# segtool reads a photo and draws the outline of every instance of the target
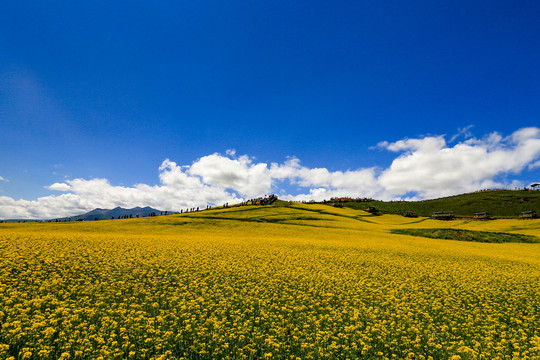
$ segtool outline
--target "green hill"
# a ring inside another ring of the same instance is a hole
[[[387,202],[383,201],[335,202],[334,205],[349,207],[355,209],[365,209],[369,206],[373,206],[383,213],[402,214],[408,211],[414,211],[420,216],[431,216],[432,212],[449,211],[453,211],[457,217],[473,217],[475,213],[482,212],[487,212],[491,217],[500,218],[515,218],[525,211],[536,211],[540,216],[540,191],[518,190],[490,190],[453,196],[431,200],[417,201],[393,201]]]

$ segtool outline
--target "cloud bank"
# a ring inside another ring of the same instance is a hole
[[[237,202],[275,192],[284,200],[321,200],[338,196],[369,197],[381,199],[394,199],[405,198],[422,199],[439,197],[493,187],[511,187],[524,185],[514,180],[496,180],[521,173],[525,169],[531,170],[540,167],[540,128],[531,127],[518,130],[506,137],[494,132],[482,138],[475,138],[464,129],[467,135],[463,141],[450,146],[443,135],[379,143],[376,148],[398,154],[387,169],[375,167],[343,171],[330,171],[325,168],[310,168],[303,166],[298,158],[292,157],[281,163],[259,163],[247,155],[237,156],[235,150],[228,150],[225,155],[217,153],[202,157],[189,165],[180,165],[168,159],[164,160],[159,169],[160,185],[137,184],[130,187],[111,185],[107,179],[75,179],[49,185],[47,189],[63,193],[39,198],[35,200],[18,200],[5,196],[0,196],[0,218],[52,218],[79,214],[97,208],[151,206],[159,209],[176,211],[192,207]],[[301,190],[296,194],[289,194],[279,187],[283,184],[289,184]]]

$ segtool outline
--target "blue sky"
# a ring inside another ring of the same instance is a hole
[[[350,191],[359,196],[426,198],[488,186],[519,186],[540,180],[535,131],[518,131],[540,127],[540,4],[537,1],[17,1],[0,3],[0,218],[11,214],[39,217],[54,214],[33,209],[46,206],[37,200],[45,197],[55,207],[72,197],[61,213],[92,208],[96,205],[187,206],[211,201],[246,198],[258,191],[278,192],[282,197],[314,197]],[[467,161],[458,160],[451,174],[467,173],[470,153],[461,151],[464,146],[496,159],[484,166],[494,169],[453,187],[444,181],[428,191],[421,191],[426,166],[429,174],[444,174],[433,164],[445,164],[436,158],[430,162],[415,163],[426,147],[411,143],[396,145],[399,141],[442,139],[429,153],[466,157]],[[167,187],[164,173],[187,174],[201,183],[190,189],[184,183],[175,181],[176,203],[151,201],[152,193],[121,196],[113,203],[103,203],[68,181],[92,183],[98,193],[109,185],[111,192],[131,191],[137,183],[151,187]],[[393,164],[408,167],[410,179],[419,178],[419,183],[398,187],[385,173]],[[345,180],[347,171],[363,175],[370,170],[372,179],[354,188],[355,177]],[[266,187],[247,186],[262,181],[250,171],[265,164],[267,172],[259,176],[270,179]],[[217,192],[212,197],[189,196],[198,186]],[[326,179],[314,178],[313,169],[326,169]],[[210,176],[201,164],[223,172]],[[274,162],[281,175],[268,175]]]

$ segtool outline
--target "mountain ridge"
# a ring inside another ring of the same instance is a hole
[[[128,209],[127,208],[117,207],[113,209],[107,209],[97,208],[83,214],[74,216],[55,219],[52,220],[64,221],[67,220],[75,221],[106,220],[113,219],[117,219],[125,217],[132,218],[142,217],[153,216],[164,214],[171,214],[175,212],[159,210],[148,206],[145,207],[136,207]]]

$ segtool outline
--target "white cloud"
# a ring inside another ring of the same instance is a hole
[[[46,186],[47,189],[57,191],[65,192],[70,190],[71,188],[71,186],[65,183],[55,183],[49,186]]]
[[[211,204],[233,203],[242,200],[234,194],[222,188],[209,186],[201,183],[190,177],[183,178],[181,168],[168,160],[163,162],[161,176],[164,180],[161,185],[151,186],[144,184],[137,184],[131,187],[111,185],[107,179],[80,179],[68,180],[64,183],[56,183],[48,187],[52,190],[70,192],[62,195],[41,197],[34,201],[22,200],[17,200],[7,197],[0,197],[0,218],[52,218],[77,215],[96,208],[113,208],[119,206],[129,208],[140,206],[150,206],[162,210],[168,210],[179,211],[183,209]]]
[[[1,175],[0,177],[0,181],[9,182],[9,180],[5,178],[4,179]]]
[[[414,139],[385,144],[386,148],[392,151],[399,151],[404,153],[394,160],[389,168],[383,171],[378,179],[385,192],[393,196],[397,196],[411,192],[416,192],[423,198],[448,195],[482,188],[508,186],[493,180],[497,175],[518,173],[540,156],[540,129],[534,128],[526,128],[517,131],[505,138],[496,133],[491,134],[484,139],[470,139],[449,148],[442,137],[427,137],[423,139]]]
[[[254,164],[251,158],[245,155],[235,158],[230,158],[216,153],[201,158],[192,165],[189,170],[190,175],[200,177],[204,183],[212,186],[233,189],[244,196],[253,197],[270,193],[272,189],[272,182],[267,164],[263,163]]]
[[[34,200],[15,200],[7,196],[0,197],[0,218],[52,218],[80,214],[98,207],[104,208],[146,206],[175,211],[200,206],[239,202],[245,199],[271,193],[279,193],[281,198],[288,200],[320,200],[344,196],[386,199],[399,198],[416,200],[444,196],[486,188],[522,186],[523,182],[514,179],[500,180],[510,175],[519,173],[525,169],[534,169],[540,166],[540,128],[523,128],[506,137],[494,132],[480,139],[469,137],[468,128],[459,131],[467,138],[450,147],[443,136],[429,136],[421,138],[378,143],[377,148],[389,150],[398,154],[387,169],[379,169],[374,167],[343,171],[331,171],[325,168],[310,168],[303,166],[298,158],[292,156],[282,163],[271,163],[257,162],[247,155],[237,156],[235,150],[228,150],[225,156],[217,153],[202,157],[191,164],[182,166],[168,159],[164,160],[159,169],[160,185],[137,184],[132,186],[111,185],[107,179],[74,179],[48,185],[47,189],[65,193],[38,198]],[[297,193],[292,194],[280,187],[282,183],[298,188]]]
[[[389,143],[385,141],[378,144],[378,147],[384,148],[393,152],[397,152],[408,151],[410,152],[417,151],[429,152],[438,150],[446,146],[446,142],[443,135],[435,137],[427,137],[420,139],[406,139],[397,141],[393,143]]]
[[[327,199],[337,196],[374,196],[382,190],[377,182],[375,168],[369,168],[352,171],[338,171],[332,172],[325,168],[309,168],[301,166],[298,158],[290,158],[282,165],[273,163],[270,169],[270,174],[272,179],[281,180],[287,180],[294,184],[310,189],[308,194],[301,194],[296,196],[290,195],[285,198],[289,199],[302,200],[310,199],[317,200]]]

